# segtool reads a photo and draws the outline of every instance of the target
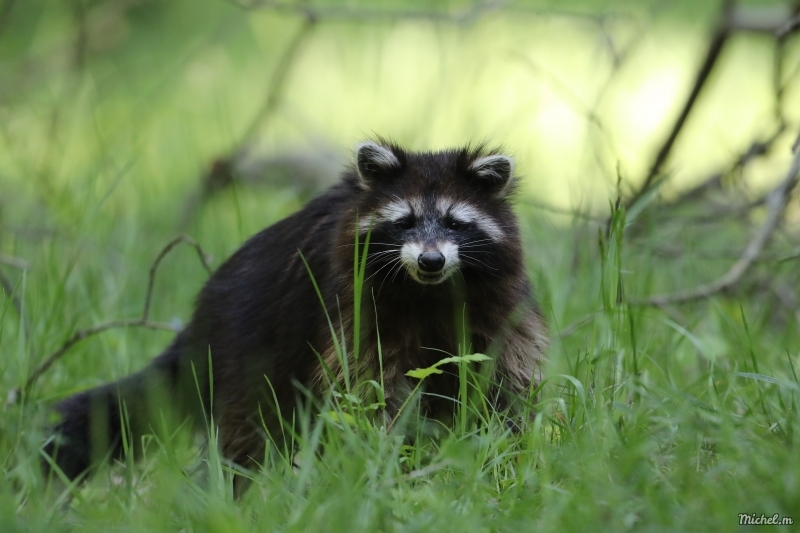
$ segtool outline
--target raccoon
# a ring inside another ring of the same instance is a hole
[[[122,456],[125,441],[136,445],[169,405],[181,420],[191,419],[198,428],[212,415],[219,431],[219,449],[225,458],[245,468],[257,467],[269,440],[281,442],[287,421],[304,397],[323,402],[332,391],[373,380],[384,384],[385,418],[393,421],[418,382],[406,372],[432,366],[451,353],[487,353],[494,408],[505,409],[540,382],[540,364],[547,346],[547,329],[525,272],[518,224],[509,202],[515,187],[512,158],[479,146],[428,153],[409,152],[392,143],[379,139],[358,144],[354,165],[343,172],[342,181],[295,213],[253,236],[212,275],[199,294],[191,321],[147,368],[126,378],[67,398],[54,406],[61,418],[44,450],[70,480],[79,477],[101,458]],[[419,401],[422,417],[448,421],[456,410],[459,387],[458,366],[449,362],[438,367],[443,372],[426,377]],[[341,348],[338,339],[353,340],[356,310],[360,307],[359,354]],[[354,290],[354,267],[366,247],[360,306]]]

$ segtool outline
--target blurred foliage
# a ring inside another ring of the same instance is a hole
[[[689,305],[657,308],[628,305],[637,297],[695,287],[725,273],[764,219],[763,194],[786,173],[800,122],[800,48],[794,35],[778,46],[774,35],[739,31],[728,42],[662,171],[667,178],[640,204],[612,208],[637,190],[685,101],[721,11],[721,3],[681,0],[478,3],[454,2],[256,2],[168,0],[0,0],[0,272],[6,281],[0,301],[0,393],[10,394],[75,331],[107,320],[140,316],[151,261],[177,233],[188,232],[220,263],[250,235],[294,211],[334,180],[355,142],[372,133],[389,136],[416,150],[484,140],[503,145],[516,156],[525,184],[518,200],[529,270],[554,334],[536,423],[520,436],[509,435],[497,417],[435,441],[407,444],[368,424],[344,427],[334,419],[308,420],[295,464],[274,453],[242,500],[233,501],[224,466],[212,447],[199,455],[189,436],[155,444],[143,465],[108,467],[83,487],[45,487],[38,468],[46,408],[53,400],[139,369],[168,343],[171,334],[130,328],[109,331],[78,344],[37,381],[30,397],[6,404],[0,420],[0,531],[452,531],[600,530],[697,531],[734,528],[740,512],[777,513],[800,520],[800,478],[796,438],[800,313],[796,199],[768,247],[733,289]],[[163,261],[156,283],[151,317],[178,324],[189,316],[192,300],[207,275],[191,250],[177,249]],[[775,2],[747,2],[759,13],[789,19],[789,6]],[[756,141],[767,147],[743,166],[734,164]],[[714,185],[689,199],[683,193],[700,182]],[[192,461],[204,464],[200,474],[184,475]]]

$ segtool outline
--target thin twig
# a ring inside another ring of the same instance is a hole
[[[798,13],[800,2],[796,2],[792,9],[794,16],[787,22],[785,13],[767,8],[749,8],[745,6],[738,6],[731,0],[726,0],[716,30],[709,43],[705,58],[696,75],[693,87],[675,124],[657,154],[643,183],[627,202],[628,207],[633,205],[655,186],[661,174],[661,170],[671,151],[675,142],[695,104],[698,97],[717,61],[726,42],[733,33],[751,31],[768,33],[777,38],[778,60],[782,57],[782,46],[787,36],[798,28]],[[782,98],[782,88],[778,86],[776,93],[776,107],[778,111],[779,131],[766,142],[766,146],[760,146],[755,143],[751,146],[752,154],[749,150],[737,163],[734,168],[743,166],[752,158],[763,154],[783,131],[784,123],[781,106]],[[775,72],[780,76],[780,67]]]
[[[15,0],[5,0],[5,1],[0,9],[0,36],[9,24],[11,12],[15,3]]]
[[[26,395],[35,382],[59,359],[75,345],[86,338],[111,329],[131,327],[137,327],[154,330],[162,330],[175,331],[176,329],[172,324],[148,321],[148,319],[157,269],[163,258],[179,243],[184,243],[195,248],[202,265],[210,275],[209,257],[195,240],[182,234],[169,242],[159,253],[150,268],[148,285],[143,312],[140,318],[116,320],[108,321],[92,327],[75,332],[55,351],[44,360],[31,374],[26,381],[23,390]]]
[[[649,171],[642,184],[626,203],[631,206],[648,193],[655,184],[661,173],[662,166],[666,161],[697,100],[697,99],[717,61],[720,56],[721,52],[731,33],[730,19],[732,4],[729,0],[725,5],[714,33],[709,43],[703,62],[697,72],[693,86],[677,119],[654,159]]]
[[[786,36],[800,28],[800,14],[797,14],[788,21],[781,27],[775,31],[775,36],[781,38]]]
[[[755,159],[768,155],[776,142],[781,136],[787,127],[782,122],[776,130],[766,139],[759,141],[753,141],[749,147],[731,164],[724,170],[716,172],[695,186],[687,190],[675,198],[662,205],[662,207],[671,208],[684,202],[699,199],[710,191],[720,188],[726,176],[742,169]],[[765,198],[759,198],[742,205],[736,206],[732,209],[738,213],[741,209],[748,210],[764,202]]]
[[[800,150],[794,154],[790,168],[786,176],[768,196],[766,203],[768,209],[766,219],[746,247],[739,258],[724,275],[712,282],[693,288],[669,294],[656,295],[643,300],[636,300],[629,303],[633,306],[662,306],[685,303],[705,298],[728,289],[735,285],[754,263],[764,247],[768,242],[778,226],[787,206],[792,193],[798,182],[798,173],[800,173]]]
[[[23,332],[27,345],[30,345],[31,331],[30,325],[24,310],[23,305],[15,286],[0,268],[0,285],[11,300],[12,305],[16,311],[18,316],[22,322]]]
[[[242,139],[238,144],[239,148],[236,152],[241,153],[246,147],[247,143],[255,134],[262,122],[270,117],[282,97],[286,80],[296,56],[302,45],[311,34],[317,19],[312,17],[307,17],[297,31],[279,59],[272,76],[266,94],[266,98],[243,135]]]
[[[765,34],[776,37],[781,37],[792,30],[784,31],[791,22],[792,10],[790,6],[783,4],[776,4],[772,6],[755,6],[739,5],[733,10],[730,21],[732,27],[738,31],[745,32]]]
[[[533,208],[556,214],[568,216],[575,218],[598,223],[601,224],[605,223],[607,217],[599,216],[595,216],[576,209],[570,209],[554,206],[547,203],[528,198],[526,198],[520,202]]]
[[[269,0],[226,0],[244,10],[271,10],[278,13],[302,16],[320,21],[326,20],[337,21],[373,21],[424,20],[462,25],[470,24],[493,12],[504,10],[522,14],[576,19],[603,26],[607,20],[614,18],[632,18],[630,14],[622,12],[608,12],[597,14],[568,9],[535,7],[516,5],[509,0],[484,0],[475,2],[456,11],[423,9],[404,9],[338,5],[314,5],[310,3]]]
[[[603,310],[598,310],[583,317],[574,322],[571,323],[559,331],[558,332],[558,338],[563,339],[569,337],[577,331],[582,327],[592,322]]]
[[[716,209],[703,215],[693,216],[688,217],[687,223],[699,225],[717,223],[724,219],[729,218],[740,217],[748,212],[765,204],[769,195],[765,194],[748,202]]]
[[[219,158],[212,163],[211,168],[201,179],[201,189],[199,193],[189,198],[181,218],[180,227],[185,227],[194,216],[199,207],[217,192],[224,189],[233,184],[238,175],[238,168],[246,157],[255,136],[262,124],[271,117],[283,96],[286,80],[297,55],[303,43],[307,40],[316,24],[317,19],[309,16],[305,19],[280,57],[270,80],[263,103],[251,120],[241,137],[228,154]]]
[[[148,321],[156,273],[159,266],[164,257],[176,246],[182,242],[194,248],[202,265],[210,276],[212,272],[212,270],[209,264],[211,258],[194,239],[186,235],[180,235],[164,246],[154,261],[149,271],[149,278],[144,307],[141,320]]]
[[[157,330],[176,331],[176,329],[173,325],[168,323],[152,322],[139,318],[137,319],[116,320],[107,322],[82,330],[77,331],[43,362],[29,377],[23,389],[27,395],[27,393],[38,378],[75,345],[86,338],[111,329],[130,327],[141,327],[147,329]]]
[[[797,283],[797,275],[790,283],[778,281],[780,282],[773,284],[768,284],[769,288],[785,308],[792,313],[800,326],[800,306],[798,306],[798,298],[793,288]]]
[[[83,0],[73,0],[73,8],[76,27],[77,25],[74,46],[74,54],[73,61],[76,72],[82,72],[86,63],[88,41],[87,18],[87,13]]]
[[[474,3],[458,11],[452,12],[428,10],[367,8],[330,5],[312,5],[302,2],[288,2],[264,0],[254,0],[248,3],[230,0],[236,5],[248,10],[270,10],[281,13],[300,15],[308,19],[319,20],[343,20],[362,21],[385,20],[412,20],[419,19],[466,24],[480,18],[483,14],[503,8],[508,2],[504,0],[489,0]]]
[[[22,259],[0,253],[0,264],[4,264],[20,270],[28,270],[30,267],[29,263]]]

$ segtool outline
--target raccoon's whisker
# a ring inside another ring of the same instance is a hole
[[[465,243],[458,246],[460,247],[478,247],[490,245],[489,244],[493,241],[487,240],[483,241],[476,241]]]
[[[375,254],[367,259],[367,267],[372,266],[385,260],[387,255],[397,255],[397,251],[387,251],[379,254]]]
[[[481,243],[477,244],[464,244],[459,246],[459,248],[482,248],[487,246],[487,244],[485,243]]]
[[[488,239],[477,239],[472,241],[468,241],[458,246],[463,247],[465,247],[486,244],[495,242],[491,239],[486,238]]]
[[[368,276],[367,280],[372,278],[378,272],[382,269],[389,265],[390,265],[394,262],[391,260],[384,262],[375,260],[377,261],[367,264],[367,267],[371,269],[377,267],[377,269]]]
[[[388,266],[393,265],[393,262],[390,261],[385,264],[378,269],[374,272],[366,279],[365,278],[365,282],[368,281],[373,278],[382,270]],[[399,261],[399,257],[397,260]]]
[[[501,277],[497,274],[493,272],[488,272],[481,269],[477,269],[479,270],[472,271],[477,275],[478,275],[483,282],[487,282],[489,281],[485,276],[485,274],[489,274],[494,277]],[[463,278],[465,283],[467,282],[462,273],[462,280]],[[466,262],[465,263],[465,264],[470,265],[470,263]]]
[[[479,250],[481,249],[475,250],[472,249],[464,251],[464,253],[479,253],[492,254],[492,251],[486,250]],[[459,249],[463,251],[464,248],[470,248],[468,247],[459,247]]]
[[[477,263],[482,265],[492,270],[500,270],[496,268],[495,268],[475,257],[472,257],[469,253],[465,253],[460,255],[461,259],[465,261],[473,261],[473,264]]]
[[[403,266],[402,261],[398,258],[391,270],[385,275],[378,290],[378,292],[380,292],[387,278],[395,271],[395,267],[397,267],[398,271],[398,273],[400,269],[404,269]],[[396,272],[395,275],[396,277]]]
[[[371,261],[375,260],[382,259],[387,255],[398,255],[398,251],[396,250],[388,250],[384,251],[378,252],[368,255],[368,263]]]
[[[400,249],[402,245],[394,243],[387,243],[383,242],[371,241],[370,246],[376,245],[385,246],[389,246],[394,247]],[[355,243],[350,243],[346,244],[338,245],[338,248],[344,248],[351,247],[355,246]],[[359,243],[359,246],[363,246],[363,243]]]
[[[476,258],[471,257],[467,254],[461,254],[461,258],[466,262],[472,261],[472,266],[477,266],[476,263],[481,265],[492,270],[499,271],[499,269],[491,266],[480,260]]]
[[[400,261],[398,262],[400,267],[395,271],[393,276],[392,279],[392,284],[401,270],[406,272],[406,276],[408,274],[408,270],[404,268],[402,262]]]
[[[370,275],[368,279],[374,278],[383,270],[389,267],[389,271],[385,273],[384,278],[384,282],[386,277],[390,276],[391,274],[398,265],[402,266],[402,262],[399,256],[387,262]],[[383,283],[382,281],[381,287]]]
[[[397,253],[398,250],[394,249],[390,249],[392,250],[383,250],[369,254],[369,256],[374,256],[391,253]]]

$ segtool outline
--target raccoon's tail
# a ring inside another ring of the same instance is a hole
[[[45,457],[43,463],[44,475],[50,475],[53,463],[71,480],[78,478],[99,461],[123,458],[126,448],[136,456],[140,451],[142,434],[152,433],[164,413],[183,418],[197,414],[202,419],[202,406],[209,406],[207,372],[200,368],[194,369],[188,360],[185,331],[178,334],[169,347],[146,368],[121,380],[79,393],[56,404],[55,410],[60,416],[52,436],[44,446]]]

